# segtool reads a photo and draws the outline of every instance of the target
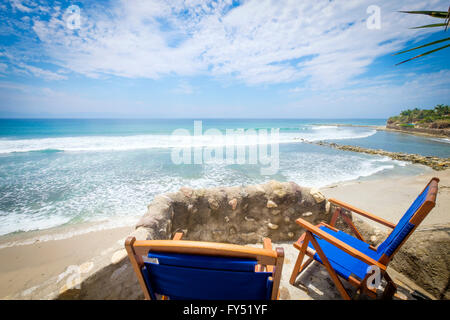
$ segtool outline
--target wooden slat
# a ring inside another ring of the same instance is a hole
[[[417,226],[423,221],[430,211],[434,208],[436,200],[438,189],[438,183],[436,180],[432,179],[429,184],[430,186],[428,193],[424,202],[422,205],[413,216],[409,222]]]
[[[270,238],[264,238],[263,241],[263,248],[265,249],[272,250],[272,243]],[[274,270],[274,266],[272,265],[267,265],[266,268],[267,272],[273,272]]]
[[[276,262],[277,256],[275,251],[266,249],[249,247],[231,244],[196,241],[170,240],[142,240],[134,242],[134,249],[137,255],[146,255],[150,252],[168,252],[186,254],[195,254],[219,256],[237,257],[246,258],[255,258],[259,264],[270,265],[274,265]]]
[[[337,207],[334,212],[330,222],[330,225],[334,227],[341,211],[341,208],[339,207]]]
[[[144,293],[144,297],[147,301],[151,299],[149,292],[142,274],[141,268],[143,264],[142,258],[140,256],[136,256],[136,254],[133,248],[134,243],[136,242],[136,238],[134,237],[128,237],[125,242],[125,247],[130,261],[137,277],[142,290]]]
[[[284,250],[281,248],[276,248],[276,253],[277,257],[275,265],[275,268],[273,276],[273,286],[271,299],[273,300],[277,300],[279,296],[279,287],[281,279],[282,272],[284,259]]]
[[[312,257],[314,256],[316,252],[315,250],[310,248],[309,246],[306,251],[306,254]],[[299,250],[301,250],[301,248],[302,244],[294,243],[293,246]]]
[[[324,226],[336,232],[340,231],[340,230],[334,227],[329,225],[324,222],[320,222],[317,226],[317,227]]]
[[[334,204],[361,215],[379,223],[393,229],[396,225],[395,224],[375,215],[361,209],[355,207],[336,199],[331,198],[327,200]]]
[[[181,232],[176,232],[178,233],[174,233],[176,234],[174,235],[172,240],[181,240],[183,236],[183,233]]]
[[[272,250],[272,243],[270,238],[264,238],[263,241],[263,248],[266,249]]]
[[[440,179],[436,177],[433,177],[429,182],[424,188],[421,193],[430,185],[433,184],[437,189],[437,186],[440,181]],[[434,201],[435,201],[436,197],[434,197]],[[433,200],[433,199],[430,198],[429,200]]]
[[[362,235],[353,223],[351,219],[345,214],[341,214],[341,215],[346,223],[349,225],[352,230],[357,238],[362,241],[365,242],[365,241]]]
[[[383,293],[382,299],[392,299],[397,290],[397,286],[391,278],[387,272],[384,273],[384,278],[386,279],[387,283]]]
[[[296,243],[297,244],[301,246],[301,245],[304,241],[306,234],[306,232],[304,232],[294,244],[294,247]]]
[[[307,253],[308,245],[310,241],[309,233],[305,232],[302,236],[303,238],[302,242],[298,243],[300,244],[301,243],[300,251],[298,256],[289,281],[292,286],[294,284],[297,277],[300,272],[303,271],[306,266],[304,268],[302,265],[303,260],[306,253]],[[311,263],[311,261],[304,263],[307,264]]]
[[[263,241],[263,248],[271,250],[272,248],[272,243],[270,238],[264,238]],[[266,266],[259,264],[258,263],[255,267],[255,272],[264,272],[266,268]],[[272,266],[267,266],[267,271],[269,272],[273,272],[274,267]]]

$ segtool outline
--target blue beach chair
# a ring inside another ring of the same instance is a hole
[[[300,251],[289,283],[294,284],[297,277],[312,261],[316,261],[325,266],[337,288],[344,299],[351,299],[338,277],[346,279],[353,285],[373,298],[377,297],[377,289],[367,285],[367,280],[372,273],[368,266],[377,266],[387,283],[382,298],[392,298],[396,291],[396,286],[385,270],[395,254],[435,205],[439,179],[434,177],[427,185],[396,225],[379,217],[335,199],[328,200],[338,207],[333,215],[329,225],[324,223],[315,226],[302,219],[297,219],[296,223],[303,227],[306,231],[293,246]],[[351,218],[344,211],[354,212],[388,227],[392,229],[388,237],[376,248],[366,243],[362,236],[352,222]],[[351,236],[339,230],[334,227],[336,220],[340,215],[353,231],[356,237]],[[305,254],[310,258],[302,265]]]
[[[195,241],[181,241],[182,233],[177,233],[172,240],[152,240],[138,241],[133,237],[127,238],[125,245],[128,255],[146,299],[154,300],[161,296],[163,300],[194,300],[198,299],[213,300],[264,300],[277,299],[284,257],[284,252],[282,247],[272,251],[270,239],[264,239],[264,248],[256,248],[230,244]]]

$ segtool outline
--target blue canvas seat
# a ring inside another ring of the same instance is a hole
[[[367,272],[368,264],[354,257],[325,240],[323,240],[314,235],[318,243],[327,257],[334,270],[341,276],[346,279],[349,279],[350,275],[356,276],[360,279],[363,280]],[[325,226],[320,226],[319,228],[332,235],[336,238],[342,241],[356,249],[364,253],[374,259],[378,260],[378,252],[370,249],[368,244],[341,231],[335,231]],[[315,252],[314,259],[321,263],[322,261],[317,253]],[[314,250],[313,244],[309,243],[309,247]]]
[[[159,295],[172,300],[189,300],[193,299],[216,300],[230,299],[235,300],[265,300],[277,298],[284,256],[283,249],[272,250],[270,239],[265,239],[263,249],[235,245],[194,241],[168,240],[155,240],[137,241],[130,237],[126,242],[127,252],[142,288],[146,299],[157,299]],[[142,254],[146,255],[147,261],[141,258]],[[177,239],[181,239],[181,235],[177,234]]]
[[[307,230],[306,232],[294,245],[300,252],[290,280],[292,285],[298,274],[303,271],[313,259],[326,266],[339,290],[344,298],[349,298],[348,294],[343,287],[336,275],[348,280],[353,284],[373,295],[374,291],[368,290],[365,280],[368,275],[369,267],[374,265],[380,268],[382,273],[388,282],[388,286],[385,291],[390,290],[389,294],[395,292],[395,285],[386,272],[387,265],[399,248],[422,221],[435,205],[439,179],[433,178],[415,200],[396,225],[355,207],[334,199],[329,199],[330,202],[338,206],[331,220],[330,226],[324,223],[314,226],[301,218],[295,221]],[[357,213],[391,228],[393,232],[376,248],[372,247],[365,241],[348,216],[342,210],[350,211]],[[341,215],[357,236],[354,237],[334,228],[334,224]],[[311,259],[302,265],[303,257],[309,255]]]
[[[232,258],[163,253],[153,253],[149,252],[148,258],[157,259],[159,263],[151,262],[145,262],[143,273],[152,299],[156,299],[155,293],[166,296],[173,300],[178,299],[185,300],[196,299],[219,300],[228,299],[243,300],[270,300],[273,284],[271,272],[255,272],[257,261],[253,259]]]

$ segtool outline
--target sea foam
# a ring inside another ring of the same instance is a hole
[[[234,135],[233,140],[225,139],[225,135],[209,136],[204,135],[200,136],[149,135],[135,135],[131,136],[92,136],[45,138],[29,139],[0,139],[0,153],[29,152],[35,152],[39,151],[54,152],[60,151],[71,152],[123,151],[160,148],[192,147],[215,146],[223,146],[231,144],[238,145],[248,145],[266,143],[245,135]],[[313,130],[317,128],[315,127],[309,132],[281,132],[277,141],[272,142],[285,143],[293,143],[303,139],[310,141],[329,140],[340,140],[365,138],[375,134],[376,130],[353,130],[347,128],[343,129],[336,127],[329,126],[327,127],[316,127],[321,130]],[[270,136],[270,129],[268,133]]]

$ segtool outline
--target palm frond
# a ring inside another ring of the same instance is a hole
[[[440,27],[449,25],[446,23],[439,23],[437,24],[431,24],[417,27],[409,28],[411,29],[415,29],[425,28]]]
[[[447,12],[443,11],[399,11],[401,12],[411,14],[416,14],[427,15],[436,18],[445,19],[443,23],[430,24],[412,28],[410,29],[416,29],[427,28],[440,27],[445,26],[445,32],[450,24],[450,5]],[[446,38],[439,40],[435,41],[410,49],[399,52],[393,55],[397,55],[412,51],[440,43],[450,41],[450,38]],[[446,48],[450,47],[450,43],[443,46],[432,50],[431,50],[419,55],[396,64],[399,65],[404,63],[427,55]]]
[[[434,41],[421,46],[416,47],[411,49],[405,50],[394,54],[394,55],[398,55],[401,54],[415,50],[429,46],[443,42],[450,41],[450,37],[448,38],[446,38]]]
[[[436,18],[447,19],[448,17],[448,12],[444,11],[399,11],[403,13],[415,14],[419,14],[426,15]]]
[[[450,7],[449,5],[447,16],[445,23],[446,23],[445,30],[446,32],[450,24]]]
[[[404,63],[415,59],[435,52],[446,48],[449,47],[450,47],[450,44],[448,44],[446,45],[441,47],[424,53],[416,56],[412,58],[406,60],[396,64],[397,65],[403,64]]]

